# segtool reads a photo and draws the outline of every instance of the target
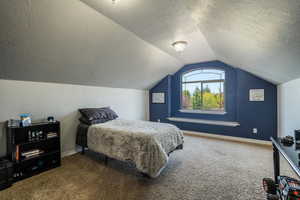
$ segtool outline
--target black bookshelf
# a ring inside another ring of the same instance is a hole
[[[29,126],[23,127],[11,127],[7,126],[7,156],[13,163],[13,178],[14,182],[27,178],[40,173],[57,167],[61,165],[60,133],[60,122],[47,123],[36,123]]]

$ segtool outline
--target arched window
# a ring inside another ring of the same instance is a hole
[[[190,71],[183,74],[181,78],[182,89],[181,94],[181,111],[206,112],[221,112],[219,113],[225,112],[224,88],[225,78],[225,71],[217,69],[208,68],[199,69]]]

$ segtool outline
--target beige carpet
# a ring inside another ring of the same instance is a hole
[[[17,183],[10,188],[0,192],[0,200],[27,200],[31,199],[52,200],[62,200],[66,199],[75,200],[81,200],[85,199],[96,200],[123,200],[127,199],[134,200],[202,200],[215,199],[229,200],[266,199],[261,187],[261,178],[272,176],[272,152],[271,148],[226,141],[196,137],[186,136],[184,150],[171,154],[168,166],[157,179],[150,179],[142,177],[133,167],[127,164],[113,160],[109,161],[108,166],[104,165],[103,158],[101,155],[90,153],[87,155],[82,155],[78,154],[64,158],[61,167],[41,174]],[[283,163],[284,168],[287,168],[287,164]],[[285,171],[288,176],[290,171]]]

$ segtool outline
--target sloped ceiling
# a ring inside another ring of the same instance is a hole
[[[153,0],[149,1],[145,0],[117,0],[115,4],[112,4],[112,0],[80,0],[96,10],[110,18],[146,41],[156,46],[171,55],[175,57],[185,64],[211,60],[216,58],[214,54],[200,30],[198,26],[197,21],[192,18],[192,16],[182,0]],[[185,40],[189,42],[189,46],[184,52],[180,53],[176,52],[172,47],[171,44],[179,40]]]
[[[146,42],[121,26],[87,6],[87,5],[78,0],[0,0],[0,64],[2,73],[5,79],[39,81],[79,84],[126,88],[143,89],[148,88],[167,74],[172,73],[179,69],[183,64],[177,59],[171,56],[150,43]]]
[[[161,49],[185,63],[193,63],[207,60],[214,55],[217,59],[250,72],[258,76],[275,83],[281,83],[296,78],[300,77],[300,37],[299,33],[300,29],[300,0],[294,0],[217,0],[153,0],[149,1],[133,0],[118,0],[113,6],[110,0],[101,1],[97,0],[81,0],[101,13],[112,19],[145,40]],[[177,39],[187,40],[190,45],[183,54],[177,54],[171,48],[170,44]]]
[[[218,59],[251,72],[268,80],[278,83],[285,82],[300,77],[300,4],[299,0],[226,0],[187,0],[186,3],[188,8],[192,14],[202,32],[215,53]]]
[[[183,0],[117,0],[114,5],[111,0],[1,0],[0,8],[0,76],[9,79],[57,82],[141,89],[147,89],[166,75],[174,72],[185,64],[213,60],[217,59],[250,72],[275,83],[280,83],[300,77],[300,39],[299,35],[300,25],[300,0],[294,0]],[[171,43],[177,40],[186,40],[189,44],[185,52],[180,53],[176,52],[171,48]]]

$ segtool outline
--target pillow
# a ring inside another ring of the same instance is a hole
[[[107,118],[107,119],[112,120],[118,118],[118,115],[109,107],[105,108],[104,108]]]
[[[103,119],[97,119],[90,121],[88,120],[84,117],[80,117],[79,120],[80,122],[87,125],[91,125],[96,124],[103,123],[109,120]]]
[[[82,115],[85,118],[89,121],[91,121],[97,119],[107,118],[105,112],[102,110],[106,108],[85,108],[83,109],[79,109],[79,111]]]
[[[79,111],[82,115],[87,121],[91,121],[101,119],[112,120],[117,118],[118,116],[114,111],[109,108],[111,107],[105,107],[101,108],[91,108],[79,109]]]

